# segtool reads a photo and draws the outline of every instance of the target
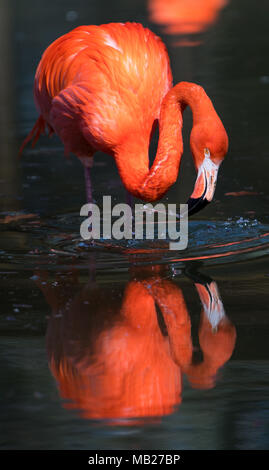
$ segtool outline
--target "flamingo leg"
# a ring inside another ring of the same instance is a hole
[[[93,202],[92,193],[92,189],[91,176],[90,171],[93,165],[94,160],[93,159],[93,155],[89,155],[84,157],[82,156],[78,157],[82,164],[84,168],[85,186],[87,203],[91,203]]]
[[[85,186],[86,192],[86,197],[87,203],[93,203],[92,190],[91,176],[90,172],[91,166],[88,166],[84,165]],[[95,281],[95,258],[93,261],[91,256],[90,255],[89,266],[89,278],[91,282]],[[88,217],[92,215],[92,212],[91,209],[88,213]],[[90,223],[89,229],[92,230],[92,226]],[[91,242],[93,241],[92,239]]]
[[[84,166],[85,185],[86,193],[86,198],[88,203],[92,203],[93,202],[92,195],[92,187],[90,171],[90,167],[86,166]]]

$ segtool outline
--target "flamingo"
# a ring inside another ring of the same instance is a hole
[[[122,181],[128,193],[145,201],[154,201],[162,198],[177,179],[183,148],[182,134],[183,110],[189,105],[193,114],[193,126],[190,137],[190,144],[197,173],[194,189],[188,201],[189,214],[197,212],[213,199],[219,167],[228,149],[228,138],[224,127],[210,99],[202,87],[194,83],[182,82],[172,87],[172,73],[166,48],[161,39],[148,29],[137,23],[111,23],[99,26],[92,25],[78,27],[54,41],[45,51],[37,68],[34,84],[34,98],[40,114],[34,127],[21,146],[21,150],[33,138],[33,146],[46,128],[59,136],[64,146],[65,154],[74,153],[83,163],[85,175],[87,200],[92,201],[92,189],[90,175],[94,152],[102,151],[114,157]],[[157,122],[159,126],[159,142],[153,165],[149,168],[148,149],[153,132]]]

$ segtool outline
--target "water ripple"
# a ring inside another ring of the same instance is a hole
[[[184,264],[190,261],[201,261],[205,264],[214,264],[231,263],[247,259],[260,257],[269,254],[269,225],[263,224],[256,219],[246,219],[239,217],[222,221],[200,221],[190,220],[189,225],[189,241],[187,249],[182,251],[169,251],[169,240],[145,240],[101,240],[84,241],[79,234],[81,219],[77,214],[71,213],[48,218],[41,218],[35,214],[8,213],[2,215],[0,227],[2,240],[0,255],[1,268],[31,269],[37,265],[58,269],[75,263],[81,267],[88,266],[90,256],[94,252],[96,259],[96,268],[101,270],[108,269],[118,270],[127,269],[130,263],[138,264],[153,263],[173,263]]]

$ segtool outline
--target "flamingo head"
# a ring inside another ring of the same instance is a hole
[[[203,120],[203,122],[193,126],[190,139],[190,144],[197,172],[197,176],[193,192],[188,201],[188,213],[191,215],[197,212],[208,204],[213,198],[216,186],[219,167],[223,160],[228,150],[228,137],[223,125],[217,115],[213,119]]]

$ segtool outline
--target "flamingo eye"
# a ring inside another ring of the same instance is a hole
[[[209,149],[208,148],[204,148],[204,154],[205,158],[210,158],[211,154]]]

